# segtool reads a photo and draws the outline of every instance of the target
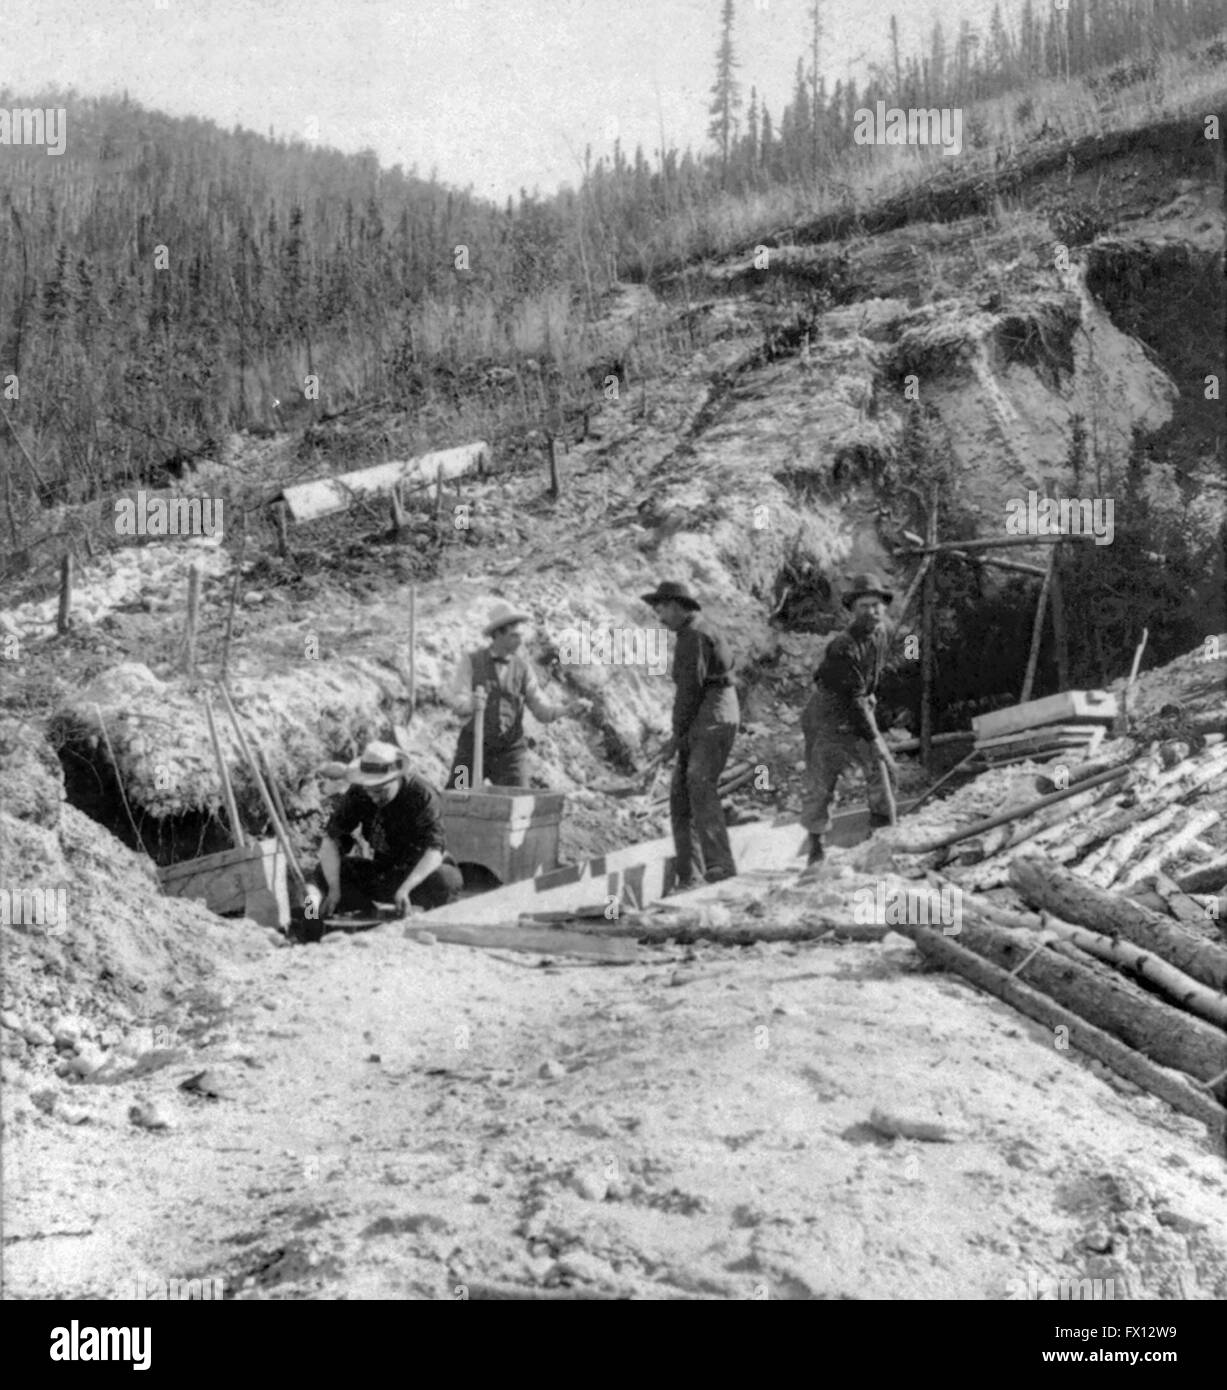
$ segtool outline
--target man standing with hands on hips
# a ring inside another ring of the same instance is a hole
[[[701,605],[681,582],[663,581],[653,592],[642,595],[665,627],[676,635],[672,673],[676,688],[672,719],[672,734],[661,753],[662,762],[677,756],[670,793],[670,811],[675,850],[676,892],[733,877],[736,873],[718,790],[718,778],[729,757],[739,725],[739,704],[732,673],[734,661],[726,640],[701,613]]]

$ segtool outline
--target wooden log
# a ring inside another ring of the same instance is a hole
[[[1100,758],[1076,764],[1063,770],[1051,769],[1036,775],[1034,779],[1035,790],[1042,794],[1048,794],[1083,781],[1101,772],[1134,761],[1135,754],[1129,753]]]
[[[440,942],[486,949],[499,949],[548,955],[572,955],[628,962],[637,959],[640,954],[635,942],[621,938],[604,939],[595,935],[551,928],[534,930],[528,927],[494,924],[435,923],[425,914],[417,925],[417,919],[407,924],[405,934],[411,938],[419,931],[428,931]]]
[[[1152,850],[1134,866],[1128,869],[1114,886],[1126,890],[1140,880],[1160,870],[1164,864],[1178,857],[1188,841],[1194,839],[1220,819],[1219,812],[1210,806],[1197,812],[1170,836],[1164,836],[1163,842]]]
[[[1115,791],[1116,787],[1105,782],[1096,785],[1085,783],[1080,784],[1081,789],[1063,801],[1049,805],[1031,816],[1003,823],[979,837],[964,842],[961,854],[962,862],[973,863],[999,854],[1062,822],[1084,810]]]
[[[1184,893],[1195,893],[1216,892],[1227,885],[1227,855],[1209,864],[1176,877],[1175,882]]]
[[[1175,881],[1160,870],[1137,883],[1126,895],[1150,909],[1161,913],[1165,912],[1187,925],[1197,928],[1203,927],[1207,920],[1207,911],[1203,903],[1183,891]]]
[[[1227,774],[1227,763],[1219,750],[1215,749],[1189,760],[1189,764],[1148,779],[1140,772],[1134,791],[1137,804],[1103,819],[1093,819],[1073,836],[1065,851],[1055,856],[1062,862],[1075,858],[1086,848],[1120,833],[1134,823],[1155,814],[1161,807],[1213,786],[1217,780]]]
[[[1103,844],[1079,864],[1076,872],[1088,881],[1106,889],[1140,845],[1159,833],[1181,814],[1183,808],[1176,802],[1160,810],[1156,815],[1137,821],[1126,831]]]
[[[899,849],[909,853],[927,853],[948,847],[961,841],[984,833],[1008,822],[1026,818],[1045,808],[1078,795],[1083,795],[1092,788],[1119,780],[1128,772],[1126,766],[1108,770],[1080,784],[1024,804],[1000,815],[973,823],[936,841],[930,841],[920,845],[901,845]]]
[[[1051,931],[1091,954],[1151,982],[1183,1008],[1227,1028],[1227,994],[1206,987],[1156,956],[1120,939],[1109,937],[1063,921],[1048,912],[1041,915],[1043,929]]]
[[[1155,954],[1200,982],[1220,991],[1227,986],[1227,950],[1194,934],[1173,921],[1150,911],[1129,900],[1092,886],[1066,870],[1023,857],[1015,860],[1010,872],[1010,882],[1026,901],[1059,917],[1114,936],[1119,935]]]
[[[70,631],[73,588],[73,558],[71,553],[65,553],[61,563],[61,575],[57,621],[57,633],[62,636]]]
[[[925,580],[933,563],[933,555],[925,555],[905,594],[898,611],[892,617],[893,625],[896,631],[900,629],[909,611],[913,601]]]
[[[407,460],[389,462],[335,477],[325,478],[284,488],[282,497],[294,522],[303,522],[346,510],[354,499],[371,499],[388,494],[396,484],[408,491],[427,486],[438,477],[457,478],[476,471],[490,449],[485,442],[479,441],[451,449],[433,452]]]
[[[1189,1083],[1184,1077],[1161,1068],[1129,1046],[1037,990],[940,933],[924,927],[904,925],[899,931],[911,937],[924,955],[946,969],[958,973],[975,986],[999,998],[1023,1014],[1052,1029],[1066,1028],[1071,1046],[1106,1065],[1125,1079],[1167,1102],[1176,1109],[1208,1124],[1215,1143],[1221,1143],[1227,1124],[1227,1111],[1204,1091]]]
[[[963,901],[958,943],[1030,984],[1096,1026],[1101,1027],[1158,1063],[1175,1068],[1203,1081],[1214,1078],[1227,1067],[1227,1035],[1215,1025],[1177,1009],[1107,967],[1079,963],[1054,953],[1046,944],[1042,933],[1012,931],[996,926],[980,916]]]

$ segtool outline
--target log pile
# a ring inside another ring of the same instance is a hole
[[[1195,754],[1186,743],[1153,744],[1145,752],[1110,764],[1047,772],[1035,784],[1046,796],[926,846],[938,856],[931,882],[961,889],[961,924],[953,938],[924,926],[900,926],[927,956],[1064,1034],[1066,1041],[1172,1105],[1209,1123],[1219,1143],[1227,1139],[1227,860],[1221,848],[1220,804],[1227,785],[1227,745],[1215,730]],[[1008,887],[1031,911],[1007,910],[984,893]]]

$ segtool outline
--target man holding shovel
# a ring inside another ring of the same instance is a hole
[[[672,675],[676,686],[671,734],[658,759],[663,763],[676,759],[670,794],[670,814],[675,848],[676,892],[729,878],[736,874],[717,782],[730,754],[741,718],[733,674],[733,656],[725,638],[701,613],[701,605],[683,584],[665,580],[652,592],[642,595],[664,626],[676,635]]]
[[[462,656],[447,692],[448,703],[467,720],[461,730],[447,785],[451,790],[477,790],[474,783],[474,733],[480,701],[474,697],[479,689],[486,695],[482,720],[484,778],[494,786],[527,787],[527,744],[522,722],[526,706],[541,723],[550,723],[565,716],[577,716],[591,708],[591,701],[580,697],[555,706],[544,698],[531,664],[521,653],[524,625],[530,621],[530,614],[501,601],[494,605],[484,632],[489,645]]]
[[[868,793],[871,829],[894,823],[895,811],[893,780],[899,770],[875,722],[876,690],[887,661],[888,637],[885,615],[894,595],[874,573],[854,575],[843,601],[852,614],[848,628],[830,640],[814,679],[814,690],[800,720],[805,738],[806,784],[800,821],[809,833],[806,849],[810,865],[821,862],[825,855],[824,837],[831,824],[829,809],[840,774],[853,762],[863,767]]]

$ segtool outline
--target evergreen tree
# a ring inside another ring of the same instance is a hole
[[[732,36],[735,13],[734,0],[723,0],[721,23],[721,39],[717,55],[717,74],[711,90],[712,101],[708,111],[711,118],[708,131],[709,138],[715,141],[720,151],[722,184],[727,181],[730,150],[736,131],[737,113],[741,106],[740,89],[735,77],[735,70],[739,65],[735,57]]]

